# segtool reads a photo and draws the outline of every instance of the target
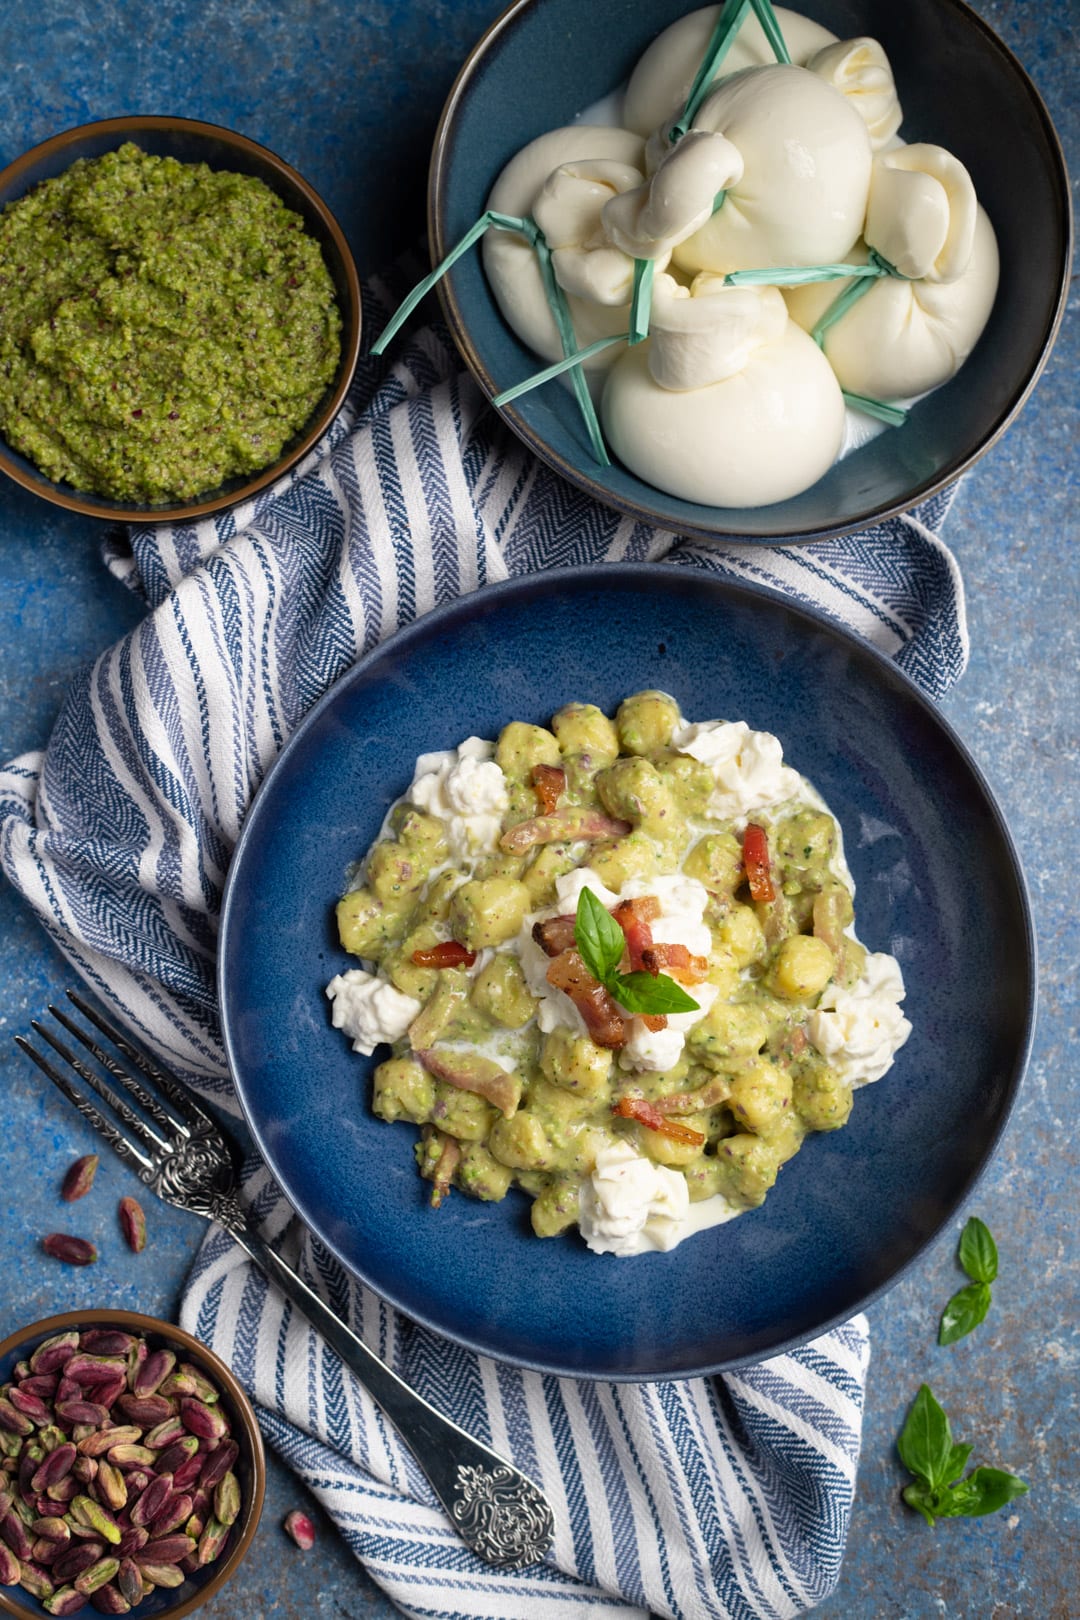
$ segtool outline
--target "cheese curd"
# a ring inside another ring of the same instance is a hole
[[[906,994],[897,960],[883,952],[868,955],[863,975],[849,991],[832,984],[823,991],[818,1007],[808,1018],[807,1031],[812,1044],[829,1060],[831,1067],[856,1087],[879,1079],[890,1069],[895,1055],[911,1034],[912,1027],[899,1007]]]
[[[764,810],[797,796],[802,785],[798,773],[783,764],[783,747],[772,733],[753,731],[746,722],[709,721],[685,726],[675,733],[672,742],[677,750],[706,764],[712,772],[715,787],[709,801],[709,811],[713,816],[742,820],[755,811]]]
[[[332,1004],[332,1025],[351,1039],[353,1051],[370,1056],[380,1044],[391,1044],[403,1037],[421,1009],[421,1003],[412,997],[401,993],[390,983],[361,969],[353,969],[334,977],[326,987],[326,994]]]
[[[568,702],[546,726],[512,720],[493,743],[477,738],[418,759],[412,782],[336,909],[341,945],[366,965],[336,974],[327,987],[332,1023],[365,1056],[384,1043],[390,1054],[374,1067],[372,1106],[379,1118],[418,1126],[417,1163],[437,1205],[452,1191],[497,1202],[515,1185],[530,1197],[533,1231],[548,1238],[577,1225],[590,1249],[622,1257],[665,1248],[758,1206],[808,1134],[844,1125],[855,1087],[882,1075],[908,1034],[900,969],[891,956],[867,953],[855,935],[852,885],[838,825],[812,786],[784,761],[780,740],[739,720],[688,721],[673,696],[649,689],[626,697],[612,718],[590,703]]]
[[[500,830],[501,818],[508,805],[508,794],[503,771],[493,759],[494,744],[478,738],[469,738],[454,750],[419,757],[409,796],[411,803],[444,822],[453,858],[460,863],[468,862],[492,848]]]
[[[627,1141],[618,1141],[605,1146],[597,1153],[594,1168],[581,1185],[578,1223],[587,1247],[594,1252],[626,1256],[653,1250],[668,1250],[676,1245],[689,1212],[689,1194],[684,1177],[639,1155]]]

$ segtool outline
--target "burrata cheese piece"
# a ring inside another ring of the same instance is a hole
[[[565,166],[614,164],[641,176],[644,172],[644,144],[640,137],[622,128],[580,124],[554,129],[528,143],[509,162],[496,180],[486,207],[518,218],[532,216],[542,192],[555,172]],[[483,265],[502,316],[525,345],[548,362],[563,359],[563,347],[544,290],[539,262],[532,244],[516,233],[493,229],[485,234],[482,245]],[[613,303],[567,292],[569,308],[579,346],[585,347],[601,338],[618,335],[627,331],[629,302]],[[585,363],[585,370],[602,373],[610,366],[620,350],[615,346]],[[616,185],[593,176],[595,184],[609,186],[602,201],[616,194]]]
[[[693,11],[665,28],[639,58],[625,92],[622,116],[626,127],[647,136],[679,115],[684,106],[722,9],[717,5]],[[776,61],[775,53],[753,11],[747,14],[718,69],[717,80],[752,66],[766,66]],[[835,41],[836,36],[812,20],[781,6],[774,10],[793,63],[802,65],[817,51]]]
[[[674,249],[673,263],[685,273],[839,262],[863,232],[873,155],[867,126],[846,96],[810,71],[793,65],[749,69],[723,82],[702,102],[692,128],[722,134],[740,153],[743,176],[729,187],[722,204],[700,228]],[[672,159],[677,151],[661,137],[651,141],[646,160],[650,173]]]
[[[845,414],[843,397],[833,372],[817,345],[787,317],[783,298],[777,288],[729,288],[718,277],[698,278],[689,293],[666,275],[656,277],[650,340],[625,351],[608,376],[601,403],[602,424],[613,450],[630,470],[645,481],[679,498],[712,506],[748,508],[786,499],[815,483],[835,461],[842,442]]]

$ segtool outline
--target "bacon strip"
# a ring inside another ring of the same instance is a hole
[[[662,971],[683,983],[696,983],[704,981],[708,977],[709,963],[708,957],[692,954],[684,944],[657,942],[642,952],[641,966],[655,977]]]
[[[699,1112],[726,1101],[730,1093],[730,1082],[724,1077],[715,1077],[696,1091],[690,1092],[673,1093],[653,1100],[652,1106],[660,1115],[691,1113]]]
[[[613,1105],[612,1112],[618,1116],[633,1119],[671,1140],[693,1146],[704,1146],[706,1138],[703,1133],[665,1117],[656,1106],[642,1097],[625,1096]]]
[[[555,811],[558,801],[566,787],[566,773],[562,768],[539,763],[532,768],[530,780],[536,794],[542,816],[550,815]]]
[[[577,950],[569,947],[552,960],[547,971],[548,982],[568,995],[584,1019],[589,1035],[597,1045],[613,1049],[625,1045],[627,1037],[627,1025],[611,995],[590,973]]]
[[[459,966],[472,967],[476,961],[477,953],[468,949],[461,943],[452,940],[437,944],[433,947],[414,950],[411,955],[412,964],[419,967],[439,969]]]
[[[597,841],[624,836],[632,830],[629,823],[610,817],[599,811],[577,807],[570,807],[519,823],[503,834],[499,841],[500,850],[512,854],[524,854],[536,845],[564,841]]]
[[[553,958],[574,947],[576,920],[575,915],[561,915],[534,923],[532,933],[533,939],[549,957]]]
[[[642,1014],[642,1021],[650,1031],[656,1032],[667,1027],[667,1015],[659,1014]]]
[[[659,917],[661,909],[659,900],[654,896],[647,896],[621,901],[613,910],[612,915],[624,933],[631,971],[640,971],[644,965],[643,954],[653,946],[650,923]]]
[[[446,1048],[414,1051],[416,1058],[429,1073],[457,1088],[483,1096],[509,1118],[517,1111],[522,1089],[521,1080],[516,1074],[509,1073],[491,1060],[470,1052],[458,1053]]]
[[[771,875],[767,832],[759,825],[749,822],[743,835],[743,860],[752,899],[761,902],[772,902],[775,898],[775,890]]]

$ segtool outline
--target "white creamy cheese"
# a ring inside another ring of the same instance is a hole
[[[594,1252],[627,1256],[653,1249],[668,1250],[678,1242],[690,1207],[686,1179],[678,1172],[656,1164],[637,1153],[632,1144],[624,1140],[603,1146],[596,1156],[594,1169],[580,1190],[579,1226],[588,1247]]]
[[[806,1027],[811,1042],[843,1079],[856,1086],[877,1080],[891,1067],[895,1054],[906,1041],[913,1028],[900,1009],[905,990],[899,965],[889,953],[868,954],[862,978],[848,991],[832,983],[823,991],[818,1007],[811,1013]]]
[[[742,819],[759,810],[770,808],[803,793],[805,786],[797,772],[783,764],[782,744],[773,734],[753,731],[746,722],[709,721],[684,726],[673,738],[674,748],[709,765],[717,785],[709,802],[709,814],[721,819]]]
[[[494,744],[471,736],[456,749],[419,756],[408,798],[415,806],[443,822],[454,860],[460,864],[472,861],[479,855],[491,853],[497,847],[502,815],[508,807],[509,799],[504,773],[493,758]]]
[[[332,1004],[332,1023],[334,1028],[341,1030],[352,1040],[352,1050],[369,1056],[380,1043],[392,1043],[402,1038],[421,1010],[421,1002],[399,991],[391,983],[361,969],[352,969],[333,978],[325,989]]]

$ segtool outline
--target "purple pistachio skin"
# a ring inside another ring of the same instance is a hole
[[[61,1198],[66,1202],[73,1202],[85,1196],[91,1190],[98,1167],[100,1157],[96,1154],[89,1154],[81,1157],[72,1163],[64,1177],[61,1188]]]

